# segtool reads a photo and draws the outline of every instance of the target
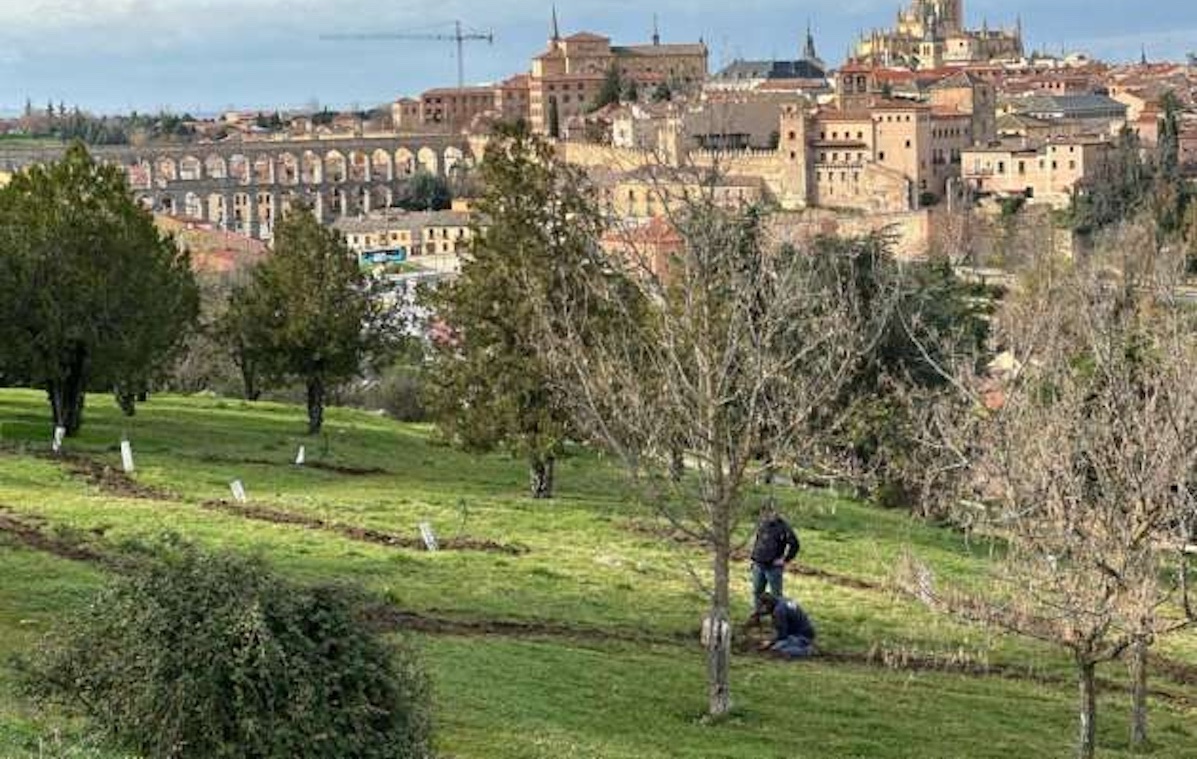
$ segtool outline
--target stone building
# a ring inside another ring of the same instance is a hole
[[[751,60],[737,59],[711,77],[705,86],[708,91],[747,90],[758,90],[782,82],[792,82],[806,90],[815,91],[822,89],[827,83],[827,67],[817,54],[813,32],[808,24],[805,41],[799,58],[795,60]]]
[[[1021,196],[1032,202],[1048,204],[1056,208],[1067,208],[1077,187],[1093,179],[1110,156],[1113,148],[1112,142],[1105,136],[1083,135],[1067,137],[1055,137],[1043,142],[1023,139],[1004,140],[1000,143],[967,149],[963,155],[963,180],[974,193],[1004,196]]]
[[[389,210],[358,217],[340,218],[332,226],[343,234],[350,249],[357,254],[363,265],[403,262],[409,262],[437,271],[451,271],[457,268],[459,256],[467,251],[473,240],[475,217],[472,213],[456,211],[407,212]]]
[[[908,8],[899,10],[894,28],[887,30],[873,30],[858,41],[854,54],[856,61],[885,66],[903,66],[915,69],[933,69],[948,65],[961,65],[996,60],[1021,58],[1023,54],[1021,21],[1012,29],[990,29],[987,22],[979,29],[966,29],[964,0],[914,0]]]
[[[550,113],[555,107],[559,124],[564,124],[569,118],[585,114],[598,95],[608,72],[614,68],[623,79],[633,81],[642,88],[666,84],[674,91],[687,92],[699,90],[706,79],[708,70],[708,52],[705,44],[663,44],[655,31],[650,45],[613,46],[609,37],[581,31],[565,38],[561,36],[554,11],[552,34],[547,50],[533,59],[529,79],[529,121],[534,131],[545,134],[550,131]]]

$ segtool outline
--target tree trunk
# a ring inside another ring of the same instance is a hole
[[[1079,731],[1077,753],[1078,759],[1094,759],[1096,747],[1096,665],[1078,656],[1077,660],[1079,679],[1080,700],[1079,707]]]
[[[323,424],[325,396],[325,388],[322,378],[316,377],[310,377],[307,382],[307,404],[309,424],[308,433],[315,436],[321,432]]]
[[[129,417],[134,417],[136,412],[136,394],[118,386],[115,391],[115,398],[124,416]]]
[[[551,455],[533,455],[530,461],[530,486],[532,498],[539,500],[553,499],[555,480],[555,457]]]
[[[251,360],[247,358],[243,351],[236,358],[235,363],[238,367],[240,371],[243,384],[243,392],[245,400],[252,402],[259,401],[261,394],[261,390],[259,386],[256,368]]]
[[[730,676],[731,636],[730,611],[730,556],[731,552],[730,515],[726,504],[722,504],[713,511],[712,528],[714,546],[713,587],[711,608],[709,616],[708,659],[708,711],[711,717],[722,717],[731,711]]]
[[[1149,643],[1147,639],[1140,637],[1131,647],[1129,664],[1132,686],[1131,743],[1131,749],[1137,751],[1146,748],[1148,740],[1148,663]]]
[[[672,482],[678,483],[683,479],[685,472],[685,466],[684,449],[680,446],[673,446],[670,451],[670,455],[669,474]]]
[[[68,437],[76,437],[82,425],[87,381],[87,353],[85,348],[77,347],[73,353],[65,377],[61,380],[47,382],[47,393],[50,401],[55,426],[64,428]]]

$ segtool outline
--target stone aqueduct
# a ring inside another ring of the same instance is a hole
[[[155,211],[201,219],[219,227],[258,237],[269,237],[276,218],[298,201],[311,206],[323,222],[390,206],[411,176],[421,170],[446,178],[472,163],[467,141],[446,135],[390,135],[278,141],[259,141],[143,147],[91,147],[96,158],[123,168],[138,199]],[[0,170],[15,170],[60,157],[64,149],[0,149]]]

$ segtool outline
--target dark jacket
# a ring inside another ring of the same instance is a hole
[[[794,601],[785,599],[779,599],[774,610],[773,617],[776,640],[780,641],[792,636],[799,636],[811,641],[815,641],[816,633],[814,627],[805,611]]]
[[[752,561],[758,564],[768,566],[783,558],[787,563],[793,560],[799,550],[800,545],[796,534],[787,522],[778,515],[762,523],[758,527],[754,546],[751,557]]]

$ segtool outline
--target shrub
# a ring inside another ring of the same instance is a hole
[[[89,716],[119,746],[149,758],[263,759],[309,757],[400,758],[429,756],[429,724],[426,679],[408,647],[391,647],[365,624],[363,599],[341,588],[299,588],[272,575],[259,560],[204,553],[190,546],[159,547],[158,556],[111,583],[92,602],[64,622],[19,668],[27,692],[42,703],[54,703]]]

